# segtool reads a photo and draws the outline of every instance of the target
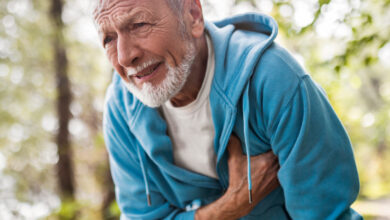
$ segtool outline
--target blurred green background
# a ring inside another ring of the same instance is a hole
[[[0,0],[0,219],[118,219],[119,211],[115,201],[102,134],[101,121],[105,90],[111,78],[112,70],[100,46],[91,16],[94,0]],[[288,49],[327,92],[334,108],[348,131],[353,145],[360,176],[361,188],[359,199],[353,206],[368,219],[390,219],[390,73],[390,0],[205,0],[203,6],[206,19],[214,20],[235,14],[252,11],[262,12],[274,16],[279,23],[280,31],[277,42]]]

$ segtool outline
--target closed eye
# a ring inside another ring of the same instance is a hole
[[[142,27],[147,25],[147,23],[143,22],[139,22],[141,23],[134,23],[133,25],[133,29],[141,28]]]

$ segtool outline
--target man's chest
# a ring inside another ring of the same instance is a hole
[[[172,146],[174,161],[175,165],[194,172],[213,178],[218,178],[216,168],[216,155],[214,145],[215,134],[213,121],[211,117],[211,110],[208,102],[206,102],[201,105],[196,110],[187,112],[180,112],[171,111],[163,108],[163,112],[167,125],[168,134],[172,142]]]

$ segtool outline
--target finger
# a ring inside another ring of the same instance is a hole
[[[278,178],[274,178],[276,179],[273,179],[269,185],[270,185],[271,191],[279,187],[280,186],[280,182],[279,182]]]
[[[263,155],[263,157],[271,159],[277,159],[277,156],[272,152],[274,151],[270,150],[262,154],[259,155]]]
[[[256,204],[262,200],[262,199],[280,186],[280,183],[277,177],[272,177],[274,178],[269,178],[267,179],[263,182],[255,187],[253,192],[255,196],[254,198],[255,198],[254,200]]]
[[[269,171],[277,174],[280,168],[280,167],[278,163],[274,163],[276,164],[272,164],[271,169],[270,167]]]
[[[250,157],[254,160],[252,161],[262,161],[267,164],[275,164],[279,163],[278,160],[277,156],[276,156],[271,152],[273,151],[268,151],[268,152],[260,154],[260,155]]]
[[[275,186],[275,188],[279,187],[280,186],[280,182],[277,176],[276,177],[272,182],[271,184]]]
[[[272,158],[269,160],[270,166],[272,169],[277,169],[277,171],[280,167],[280,166],[279,162],[277,158]]]
[[[278,180],[277,172],[273,172],[272,174],[266,174],[269,175],[268,181],[268,185],[269,185],[276,188],[276,187],[280,185],[279,178]]]

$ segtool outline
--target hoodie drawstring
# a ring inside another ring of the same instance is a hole
[[[151,206],[151,200],[149,188],[148,177],[146,168],[145,157],[145,152],[140,150],[140,146],[138,145],[137,151],[140,162],[142,172],[144,180],[146,194],[148,206]]]
[[[249,200],[249,204],[252,204],[253,200],[252,199],[252,189],[251,168],[251,160],[250,155],[248,127],[249,128],[248,124],[249,114],[250,107],[249,109],[249,83],[248,83],[245,88],[244,94],[243,97],[243,105],[244,137],[245,145],[247,160],[247,170],[248,188]],[[137,152],[140,162],[142,172],[144,180],[146,194],[148,206],[151,206],[151,200],[149,188],[148,177],[146,167],[145,156],[145,152],[141,150],[139,145],[138,144]]]
[[[243,111],[244,131],[244,135],[245,145],[247,160],[247,170],[248,188],[249,200],[249,204],[252,204],[253,200],[252,199],[252,189],[251,170],[251,160],[250,156],[249,139],[248,129],[249,127],[248,123],[249,119],[249,110],[250,112],[249,103],[249,83],[248,83],[245,88],[244,94],[243,97]]]

